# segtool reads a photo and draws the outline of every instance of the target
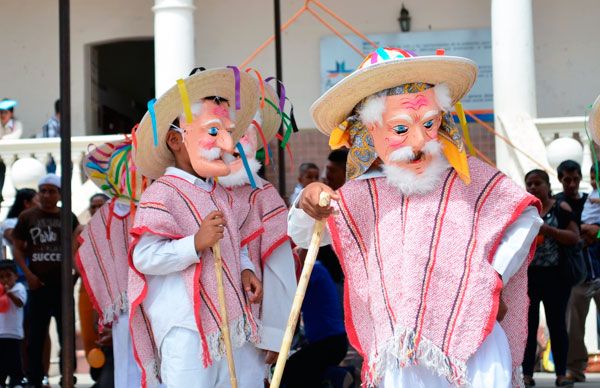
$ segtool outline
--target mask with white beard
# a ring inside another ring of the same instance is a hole
[[[235,187],[250,184],[250,180],[245,168],[243,166],[234,171],[233,168],[229,175],[217,178],[220,184],[225,187]],[[252,151],[249,145],[242,143],[242,146],[251,171],[254,177],[255,182],[260,181],[256,178],[258,172],[262,166],[260,162],[255,157],[255,155],[251,154]],[[239,156],[236,156],[226,153],[222,156],[225,163],[230,164],[238,160]]]
[[[443,174],[450,166],[442,152],[440,143],[436,140],[431,140],[426,143],[421,152],[432,156],[430,164],[421,174],[416,174],[412,171],[390,164],[383,164],[383,171],[389,183],[399,189],[405,195],[420,195],[428,193],[436,188],[440,184]],[[411,147],[403,147],[396,150],[389,155],[389,160],[399,162],[408,162],[414,159],[415,155]]]

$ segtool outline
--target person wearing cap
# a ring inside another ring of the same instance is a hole
[[[17,139],[22,136],[23,130],[22,123],[14,117],[14,108],[17,104],[17,101],[9,99],[4,99],[0,101],[0,139]]]
[[[44,374],[42,359],[44,343],[47,335],[50,318],[54,317],[58,323],[62,319],[61,290],[62,237],[60,209],[57,204],[61,197],[60,187],[61,183],[60,177],[54,174],[48,174],[39,180],[39,197],[40,207],[34,207],[22,212],[13,231],[14,251],[15,260],[24,273],[29,288],[28,307],[29,335],[27,350],[28,362],[27,378],[30,384],[35,387],[41,387]],[[76,216],[72,213],[72,231],[74,235],[79,224]],[[57,331],[62,344],[62,325],[57,325]],[[30,258],[28,266],[25,261],[26,257]]]
[[[538,201],[500,172],[473,157],[467,157],[461,134],[450,115],[454,105],[467,94],[476,79],[478,65],[465,58],[437,55],[420,57],[399,48],[380,48],[367,56],[359,68],[330,89],[313,104],[311,112],[319,130],[328,135],[331,147],[349,147],[346,184],[335,192],[323,183],[313,183],[304,189],[289,214],[289,234],[299,246],[307,248],[315,218],[327,220],[328,231],[321,244],[332,243],[341,262],[345,277],[345,321],[350,343],[364,358],[362,376],[364,384],[385,387],[508,387],[522,384],[519,372],[524,350],[528,302],[526,281],[527,267],[534,250],[534,241],[541,224]],[[331,194],[332,206],[320,207],[317,202],[322,191]]]
[[[142,192],[148,186],[148,180],[136,171],[131,155],[132,139],[128,138],[123,140],[106,143],[92,149],[86,156],[83,164],[87,175],[96,184],[110,199],[95,211],[79,237],[80,245],[76,255],[76,266],[81,276],[83,285],[98,315],[98,325],[102,330],[99,337],[109,344],[107,351],[108,355],[106,362],[113,362],[107,370],[114,370],[114,388],[125,388],[139,386],[141,379],[141,373],[135,361],[129,330],[128,302],[127,293],[129,266],[128,260],[129,244],[129,232],[132,225],[136,207]],[[99,349],[87,353],[90,364],[94,364],[93,355],[99,353]],[[98,381],[104,380],[104,369]],[[112,360],[109,354],[112,347]]]
[[[196,72],[170,89],[157,100],[149,102],[149,110],[140,122],[134,144],[134,160],[138,172],[155,180],[141,196],[131,232],[132,270],[129,277],[130,326],[136,359],[142,370],[142,387],[155,387],[161,382],[168,387],[205,387],[226,386],[230,380],[221,322],[221,315],[214,255],[211,247],[219,244],[224,269],[223,284],[229,329],[239,388],[263,387],[264,355],[253,346],[259,341],[258,325],[252,313],[251,305],[261,302],[262,286],[255,274],[256,270],[248,256],[248,248],[241,246],[240,220],[232,208],[232,198],[224,188],[216,183],[216,178],[229,174],[230,169],[222,159],[223,152],[234,153],[233,147],[250,123],[258,107],[258,89],[252,77],[234,67],[204,70]]]
[[[275,136],[281,123],[281,117],[275,105],[278,99],[273,88],[264,84],[265,98],[274,104],[265,103],[256,113],[252,122],[240,140],[237,152],[233,154],[225,154],[224,159],[229,164],[230,174],[219,178],[219,184],[225,187],[233,198],[233,207],[242,222],[240,230],[243,246],[248,246],[249,256],[256,270],[257,277],[263,282],[263,303],[252,305],[254,316],[261,322],[262,334],[257,347],[266,351],[265,363],[271,364],[275,362],[285,330],[296,288],[295,265],[292,249],[287,232],[287,206],[272,184],[257,175],[262,165],[256,158],[257,149],[263,148],[267,152],[268,144]]]

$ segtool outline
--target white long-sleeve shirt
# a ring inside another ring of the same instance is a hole
[[[137,270],[146,275],[147,291],[144,306],[152,324],[153,333],[159,348],[162,341],[171,328],[180,327],[198,331],[194,316],[193,306],[187,293],[184,280],[180,272],[190,266],[199,263],[200,259],[194,243],[194,235],[187,236],[177,240],[151,234],[143,234],[133,252],[133,263]],[[212,189],[212,182],[206,182],[180,169],[173,167],[168,167],[165,175],[173,175],[185,179],[199,187],[208,190]],[[243,247],[240,252],[241,270],[256,270],[249,258],[247,247]]]
[[[512,375],[512,360],[507,337],[500,325],[496,322],[492,331],[478,350],[469,360],[467,366],[467,373],[470,381],[474,387],[510,387]],[[502,277],[505,284],[519,269],[529,253],[531,245],[538,233],[539,229],[543,223],[535,207],[528,207],[523,212],[507,229],[494,256],[492,264],[494,268]],[[381,387],[412,387],[416,388],[439,387],[450,387],[446,379],[419,365],[414,365],[403,368],[386,371]],[[309,246],[315,220],[309,216],[302,210],[296,207],[301,194],[290,209],[288,217],[288,234],[298,246],[305,248]],[[323,232],[321,246],[331,244],[331,238],[328,229]],[[372,178],[383,176],[379,171],[363,175],[362,179]]]

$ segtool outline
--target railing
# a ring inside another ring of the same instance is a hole
[[[585,131],[585,126],[586,118],[582,116],[575,116],[573,117],[537,118],[533,120],[544,142],[547,146],[553,141],[559,138],[572,138],[580,142],[583,148],[583,156],[581,161],[581,165],[583,177],[581,185],[581,190],[587,192],[591,191],[590,176],[589,172],[593,162],[592,154],[589,145],[587,135]],[[563,190],[558,184],[556,177],[553,181],[553,189]]]
[[[60,175],[61,171],[60,138],[41,138],[39,139],[0,140],[0,157],[6,166],[6,172],[4,186],[2,190],[4,200],[0,214],[0,219],[4,219],[8,208],[12,205],[15,194],[15,182],[18,182],[17,186],[22,186],[23,176],[32,175],[32,171],[17,171],[12,168],[15,161],[24,158],[33,158],[41,162],[44,167],[52,158],[56,164],[56,173]],[[90,145],[97,145],[107,142],[122,139],[123,135],[107,135],[105,136],[84,136],[72,137],[71,159],[73,168],[72,173],[72,204],[73,212],[78,216],[84,212],[88,205],[89,197],[98,190],[84,175],[81,168],[81,162]],[[27,185],[37,190],[37,182],[32,182]]]

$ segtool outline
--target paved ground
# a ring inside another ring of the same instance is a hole
[[[547,373],[537,373],[533,376],[536,381],[536,387],[554,387],[555,379],[555,375]],[[600,373],[595,373],[593,374],[588,374],[586,383],[580,383],[574,384],[576,388],[582,387],[580,388],[600,388]]]
[[[536,373],[534,377],[536,381],[536,387],[554,387],[555,376],[553,374],[545,373]],[[574,387],[589,388],[600,388],[600,372],[595,374],[588,374],[588,381],[585,383],[577,383]],[[92,386],[92,381],[88,375],[84,374],[77,374],[78,381],[77,388],[88,388]],[[53,388],[58,386],[58,377],[54,377],[50,379]]]

